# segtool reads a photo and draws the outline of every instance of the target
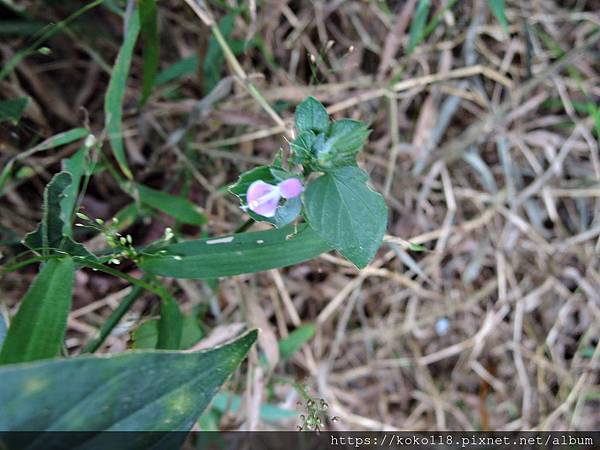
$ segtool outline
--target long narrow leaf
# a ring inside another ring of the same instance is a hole
[[[162,299],[160,314],[160,319],[158,323],[158,336],[157,349],[179,349],[182,334],[183,320],[182,314],[176,301],[169,295],[165,295]]]
[[[19,160],[23,160],[36,153],[50,149],[70,143],[89,135],[89,131],[84,128],[76,128],[53,136],[45,140],[39,144],[15,156],[8,161],[0,174],[0,195],[3,193],[5,185],[10,175],[15,162]]]
[[[143,256],[139,266],[146,272],[157,275],[180,278],[208,279],[267,270],[299,263],[315,257],[322,253],[330,251],[331,247],[310,227],[303,224],[295,234],[293,226],[275,230],[247,233],[217,238],[183,242],[169,246],[159,253]]]
[[[67,258],[49,260],[43,267],[25,296],[16,315],[11,322],[0,356],[0,364],[14,363],[30,361],[58,356],[62,347],[70,309],[74,274],[74,264],[71,258]]]
[[[505,4],[504,0],[487,0],[490,8],[502,27],[504,32],[508,35],[508,24],[506,16],[505,8]]]
[[[106,127],[110,143],[115,157],[121,169],[126,176],[131,179],[132,174],[127,162],[123,141],[122,117],[123,101],[125,94],[127,79],[135,46],[140,29],[140,17],[136,10],[130,17],[123,42],[114,65],[110,81],[108,86],[104,105],[106,120]]]
[[[181,222],[193,225],[200,225],[204,224],[208,221],[199,207],[183,197],[172,195],[166,192],[153,189],[136,183],[134,185],[139,195],[140,201],[144,204],[167,214],[173,217]]]
[[[157,15],[156,0],[139,0],[139,9],[143,47],[143,80],[142,97],[140,101],[142,105],[146,102],[154,86],[159,65],[160,43],[158,30]]]
[[[409,54],[413,52],[416,46],[420,44],[424,38],[425,29],[431,4],[430,0],[420,0],[415,13],[412,19],[409,35],[409,41],[406,52]]]

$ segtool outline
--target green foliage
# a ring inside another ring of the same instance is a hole
[[[279,353],[282,359],[288,359],[295,353],[301,349],[303,345],[313,337],[316,331],[316,327],[314,323],[309,323],[300,326],[293,331],[285,338],[278,342]]]
[[[106,129],[113,153],[123,173],[129,178],[133,178],[127,160],[123,143],[122,113],[128,75],[137,38],[140,31],[140,17],[136,10],[131,16],[125,33],[124,40],[117,57],[112,72],[106,94],[104,107],[106,124]]]
[[[43,214],[42,222],[38,226],[36,230],[26,235],[23,243],[30,248],[43,255],[60,254],[66,254],[96,259],[94,255],[87,250],[82,244],[76,242],[68,235],[64,233],[66,218],[68,214],[62,201],[66,198],[65,190],[71,185],[71,175],[67,172],[60,172],[54,176],[44,191]]]
[[[506,16],[505,7],[505,0],[488,0],[488,4],[493,13],[501,25],[505,33],[508,34],[508,24]]]
[[[241,175],[238,182],[229,190],[239,197],[244,209],[248,209],[246,194],[252,182],[260,180],[275,187],[283,179],[292,177],[301,178],[295,171],[297,166],[302,166],[304,182],[308,181],[301,199],[296,202],[288,201],[278,207],[272,219],[259,216],[252,211],[247,211],[251,218],[258,221],[267,221],[279,227],[294,221],[304,207],[304,216],[309,226],[317,232],[323,240],[360,268],[365,267],[373,258],[383,239],[387,223],[387,207],[382,196],[368,187],[368,175],[357,167],[357,155],[362,149],[370,132],[369,127],[363,122],[350,119],[342,119],[331,122],[324,106],[313,97],[309,97],[296,107],[295,122],[299,134],[291,143],[290,171],[283,170],[280,165],[258,167]],[[314,173],[321,174],[316,178],[310,175]]]
[[[141,35],[143,44],[143,79],[142,96],[140,102],[143,105],[147,100],[155,83],[159,66],[160,48],[160,41],[158,29],[157,16],[156,0],[138,0],[141,31]]]
[[[59,259],[53,259],[46,262],[22,301],[19,309],[12,321],[0,354],[0,364],[24,362],[54,357],[59,355],[62,346],[71,304],[72,290],[74,274],[74,265],[71,258],[66,257]],[[0,385],[4,386],[5,380]]]
[[[360,268],[365,267],[370,261],[379,247],[384,235],[387,223],[387,208],[383,197],[367,186],[368,175],[358,167],[352,166],[347,166],[335,170],[317,179],[309,185],[304,195],[305,209],[306,218],[313,228],[334,248]]]
[[[139,325],[132,335],[133,343],[133,348],[138,349],[150,349],[157,348],[159,332],[159,320],[155,319],[151,319],[146,321]],[[182,331],[179,349],[187,349],[193,346],[204,337],[204,333],[197,319],[193,315],[183,316],[182,323]]]
[[[199,207],[183,197],[172,195],[165,192],[153,189],[134,182],[133,186],[139,195],[140,202],[146,205],[171,216],[183,223],[194,225],[202,225],[206,223],[207,219]]]
[[[363,146],[370,132],[368,127],[364,122],[348,119],[343,119],[330,123],[326,110],[315,98],[309,97],[296,108],[296,126],[299,131],[298,137],[290,144],[294,153],[293,162],[313,171],[321,171],[326,172],[340,167],[356,164],[356,156]]]
[[[242,204],[247,204],[246,194],[249,187],[254,181],[261,180],[269,184],[275,185],[280,182],[293,176],[294,175],[276,166],[261,166],[244,173],[240,176],[236,184],[229,187],[229,191],[238,197]],[[274,217],[269,218],[258,215],[252,211],[247,211],[251,218],[257,221],[262,221],[271,223],[277,227],[280,228],[293,222],[299,215],[301,211],[302,205],[300,197],[296,197],[286,201],[278,208]]]
[[[295,114],[295,125],[299,132],[311,131],[315,133],[324,132],[326,131],[329,125],[329,116],[324,106],[315,98],[310,96],[297,106]]]
[[[199,66],[199,59],[198,55],[193,55],[191,56],[180,60],[158,73],[155,81],[156,85],[163,85],[173,81],[198,72]]]
[[[169,294],[164,294],[161,299],[160,318],[158,324],[158,336],[156,348],[159,349],[179,349],[180,347],[183,324],[183,317],[178,305],[175,300]]]
[[[63,234],[72,238],[72,222],[81,181],[87,170],[86,158],[90,148],[84,147],[79,150],[68,159],[64,160],[63,165],[63,170],[67,172],[71,175],[71,184],[65,188],[61,202],[61,211],[63,218]]]
[[[37,52],[38,50],[44,42],[56,34],[62,31],[67,25],[75,20],[82,15],[94,8],[102,4],[105,0],[94,0],[73,13],[67,18],[61,21],[55,23],[45,29],[33,43],[24,49],[17,52],[4,64],[0,70],[0,81],[2,80],[12,72],[19,63],[29,56]]]
[[[413,52],[417,45],[421,43],[425,37],[425,29],[431,5],[431,0],[420,0],[414,16],[411,22],[411,25],[409,33],[409,40],[406,52],[409,54]]]
[[[326,171],[337,168],[355,164],[357,154],[361,150],[370,131],[365,123],[349,119],[342,119],[333,123],[329,128],[327,135],[323,135],[318,135],[313,148],[316,158],[317,168]],[[320,139],[321,136],[325,138]]]
[[[305,261],[331,249],[309,226],[299,225],[297,231],[291,226],[276,230],[237,234],[225,237],[188,241],[168,246],[152,255],[143,255],[139,266],[145,271],[151,274],[179,278],[210,279],[246,273],[252,273],[287,266]]]
[[[0,123],[7,121],[14,123],[18,123],[24,111],[27,106],[29,99],[26,97],[21,97],[21,98],[5,100],[0,101]]]
[[[3,192],[5,186],[9,179],[16,161],[22,160],[36,153],[64,145],[73,142],[89,135],[89,131],[84,128],[77,128],[61,133],[60,133],[45,140],[39,144],[15,156],[8,161],[0,174],[0,196]]]
[[[124,353],[107,357],[86,356],[24,365],[16,365],[0,368],[0,429],[9,431],[22,430],[49,430],[82,431],[94,430],[127,431],[135,430],[154,431],[187,431],[192,427],[219,388],[240,363],[256,339],[257,331],[251,331],[234,341],[209,351],[192,353],[144,351]],[[104,439],[111,439],[103,433],[87,444],[96,448],[111,448]],[[133,433],[119,436],[119,448],[133,448],[133,442],[126,441],[130,435],[133,439],[145,439]],[[135,448],[149,448],[152,442],[135,441]],[[50,448],[48,435],[38,448]],[[82,442],[72,442],[69,448],[74,448]],[[74,440],[81,435],[73,434]],[[144,435],[151,440],[153,435]]]

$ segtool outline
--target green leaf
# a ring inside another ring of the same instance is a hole
[[[290,144],[293,155],[291,159],[292,163],[297,164],[301,164],[307,168],[311,169],[316,168],[316,156],[313,150],[317,137],[313,131],[302,131]]]
[[[279,352],[282,359],[287,359],[302,348],[303,345],[315,335],[316,327],[314,323],[309,323],[300,326],[283,339],[278,344]]]
[[[18,123],[24,111],[27,106],[29,99],[26,97],[20,97],[22,98],[5,100],[0,101],[0,123],[5,121],[9,121],[14,123]]]
[[[505,33],[508,34],[508,24],[506,16],[505,8],[505,4],[504,0],[488,0],[488,4],[493,13],[501,25]]]
[[[158,336],[156,348],[159,349],[179,349],[180,347],[182,332],[183,317],[178,305],[174,298],[166,293],[161,300],[160,319],[158,322]]]
[[[86,157],[89,149],[85,147],[79,150],[68,159],[63,161],[63,170],[70,174],[72,182],[63,192],[63,198],[61,202],[61,212],[64,219],[63,230],[64,235],[72,237],[72,220],[79,190],[81,180],[86,171]]]
[[[133,342],[133,348],[138,349],[152,349],[157,347],[159,331],[159,319],[152,319],[144,322],[137,327],[132,336]],[[204,333],[197,320],[193,315],[183,317],[181,339],[179,349],[187,349],[193,346],[197,343],[204,337]]]
[[[306,225],[300,225],[296,234],[293,227],[289,226],[282,229],[239,234],[230,236],[182,242],[168,246],[164,249],[165,254],[144,255],[139,263],[142,270],[152,274],[178,278],[209,279],[241,274],[258,272],[299,263],[315,257],[328,251],[332,248],[320,238],[316,232]]]
[[[326,171],[330,169],[356,164],[356,156],[363,146],[370,132],[368,125],[363,122],[350,119],[341,119],[333,123],[329,128],[327,138],[324,140],[315,139],[314,149],[319,169]]]
[[[11,322],[0,356],[0,364],[24,362],[58,356],[61,350],[67,325],[67,319],[70,310],[74,275],[74,264],[71,258],[66,258],[49,260],[45,263],[22,301],[17,313]]]
[[[241,174],[236,183],[228,188],[230,192],[238,197],[242,205],[247,205],[247,201],[246,194],[249,187],[254,181],[261,180],[269,184],[275,185],[282,181],[291,177],[298,177],[298,175],[287,172],[277,167],[269,166],[261,166]],[[274,217],[269,218],[257,214],[249,210],[247,212],[251,218],[257,221],[268,222],[280,228],[293,222],[299,215],[301,211],[302,205],[300,197],[284,200],[282,204],[277,210]]]
[[[159,66],[160,46],[157,18],[156,0],[138,0],[141,29],[141,34],[143,45],[143,81],[142,96],[140,102],[143,105],[147,100],[155,83]]]
[[[140,17],[136,10],[130,17],[128,23],[123,43],[120,49],[115,62],[107,90],[104,107],[106,120],[106,128],[113,153],[123,173],[129,178],[133,178],[127,162],[123,141],[122,117],[123,101],[125,94],[128,75],[137,38],[140,31]]]
[[[100,357],[86,356],[29,364],[9,366],[0,369],[0,429],[7,431],[25,430],[102,431],[189,431],[223,383],[237,367],[257,338],[257,331],[253,330],[234,341],[209,351],[190,353],[166,351],[140,351]],[[93,435],[86,433],[75,433],[68,435],[61,433],[61,448],[77,448],[87,439],[86,448],[150,448],[157,435],[150,433],[119,433],[117,446],[112,433]],[[52,434],[46,434],[34,445],[30,442],[20,442],[19,448],[51,448]],[[32,433],[30,439],[37,437]]]
[[[229,412],[235,415],[239,410],[242,405],[242,398],[238,395],[223,392],[216,394],[211,404],[211,407],[223,414]],[[270,422],[274,422],[298,417],[298,412],[289,409],[285,409],[268,403],[264,403],[260,405],[259,412],[261,419]]]
[[[38,152],[50,149],[70,143],[89,135],[89,131],[84,128],[77,128],[64,132],[60,133],[45,140],[39,144],[25,151],[10,159],[3,169],[0,175],[0,195],[3,191],[6,183],[9,177],[15,162],[19,160],[25,159]]]
[[[173,217],[181,222],[193,225],[204,225],[207,221],[206,217],[201,211],[199,207],[185,198],[178,196],[172,195],[163,191],[156,190],[137,183],[132,183],[139,194],[139,198],[142,203]]]
[[[424,38],[425,34],[425,28],[431,4],[430,0],[420,0],[413,18],[411,24],[409,35],[409,41],[406,52],[409,54],[413,52],[416,46],[420,44]]]
[[[74,241],[68,236],[64,234],[65,212],[60,204],[65,197],[65,190],[71,185],[71,175],[67,172],[60,172],[54,176],[44,191],[43,214],[42,222],[38,226],[36,230],[26,235],[23,243],[31,249],[43,255],[58,254],[68,254],[74,256],[79,256],[95,259],[97,258],[91,253],[81,244]]]
[[[372,260],[382,241],[387,225],[387,207],[382,196],[367,186],[368,175],[362,170],[355,166],[346,166],[333,171],[318,178],[309,184],[304,194],[304,201],[306,218],[312,228],[316,230],[322,238],[358,267],[363,268]]]
[[[329,116],[324,106],[314,97],[310,96],[298,105],[295,112],[295,126],[300,132],[311,131],[317,133],[326,131],[329,125]]]
[[[198,55],[194,55],[182,59],[161,71],[156,78],[156,85],[162,85],[186,76],[194,74],[198,72],[199,64],[199,59]]]

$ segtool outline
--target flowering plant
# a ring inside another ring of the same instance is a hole
[[[383,197],[367,185],[368,174],[358,167],[356,158],[371,131],[364,122],[348,119],[331,121],[325,107],[313,97],[309,97],[296,107],[295,124],[298,135],[290,144],[291,154],[284,169],[281,153],[272,165],[258,167],[242,174],[236,184],[230,187],[230,192],[239,197],[243,208],[253,220],[268,222],[279,228],[302,218],[321,238],[360,268],[366,266],[373,258],[383,239],[387,222],[387,208]]]

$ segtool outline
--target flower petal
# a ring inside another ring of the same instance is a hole
[[[300,180],[296,178],[290,178],[279,183],[278,186],[280,190],[281,194],[284,198],[289,199],[294,198],[300,195],[303,191],[303,186]]]
[[[264,182],[261,180],[257,180],[249,186],[246,197],[248,209],[264,217],[273,217],[279,204],[279,202],[281,195],[279,188]]]

